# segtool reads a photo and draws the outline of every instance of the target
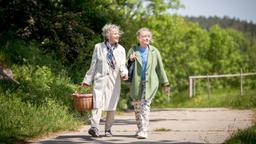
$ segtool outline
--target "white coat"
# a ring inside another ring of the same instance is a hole
[[[103,41],[103,43],[99,43],[95,45],[90,67],[86,74],[82,82],[90,85],[93,84],[93,102],[94,108],[101,109],[107,111],[111,111],[116,110],[117,104],[119,100],[121,87],[121,76],[127,75],[128,71],[125,64],[126,62],[126,54],[125,50],[122,46],[118,44],[116,48],[114,48],[113,53],[114,56],[116,61],[116,65],[115,69],[111,68],[111,67],[107,62],[107,48]]]

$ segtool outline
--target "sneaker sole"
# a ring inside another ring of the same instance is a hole
[[[147,137],[139,136],[136,137],[139,139],[147,139]]]
[[[99,135],[97,135],[95,131],[91,129],[87,132],[93,137],[99,137]]]
[[[107,137],[112,137],[112,135],[106,134],[104,135]]]

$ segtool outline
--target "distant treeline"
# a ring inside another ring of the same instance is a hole
[[[232,18],[225,16],[222,18],[216,16],[210,17],[198,16],[200,17],[185,17],[185,19],[187,19],[189,21],[198,23],[200,26],[206,29],[208,29],[212,27],[212,26],[217,24],[218,25],[223,28],[232,28],[248,34],[255,35],[256,33],[256,24],[251,21],[249,22],[243,20],[235,19],[237,18]]]

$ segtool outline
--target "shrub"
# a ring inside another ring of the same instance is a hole
[[[61,74],[57,75],[54,75],[51,70],[51,69],[45,66],[40,67],[38,66],[28,65],[25,65],[21,66],[13,66],[13,70],[15,74],[19,74],[16,76],[17,80],[21,83],[18,89],[19,93],[23,93],[24,94],[18,96],[24,101],[29,102],[33,104],[40,105],[45,102],[47,98],[50,98],[55,100],[67,106],[71,107],[72,103],[71,96],[71,94],[74,90],[74,86],[71,82],[69,78],[66,76],[65,71],[59,72]]]
[[[0,121],[0,137],[1,141],[9,140],[11,138],[16,140],[25,139],[57,131],[62,130],[73,129],[77,127],[79,123],[68,111],[68,109],[66,106],[62,105],[51,99],[46,99],[46,103],[43,104],[39,107],[33,104],[26,102],[21,102],[23,101],[14,94],[6,96],[0,95],[0,116],[1,114]]]
[[[234,133],[229,140],[226,141],[226,144],[235,144],[233,143],[238,144],[254,144],[256,141],[256,125],[252,125],[254,126],[248,128],[244,130],[240,130]]]

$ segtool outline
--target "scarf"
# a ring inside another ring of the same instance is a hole
[[[113,53],[113,49],[118,45],[116,45],[112,47],[111,46],[109,42],[107,41],[105,41],[105,44],[107,48],[108,53],[107,51],[107,61],[110,66],[114,69],[115,69],[116,65],[116,61],[114,56]]]

